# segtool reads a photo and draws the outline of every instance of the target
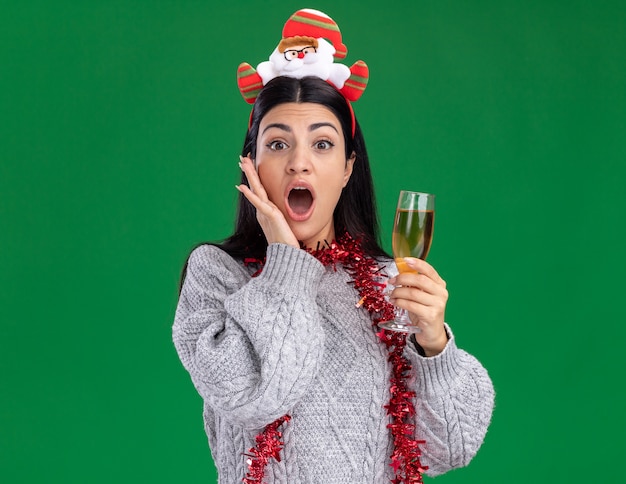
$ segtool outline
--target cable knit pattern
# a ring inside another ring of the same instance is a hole
[[[214,246],[203,245],[192,252],[174,321],[173,338],[178,354],[205,403],[204,420],[212,455],[218,470],[220,484],[240,483],[246,472],[244,453],[254,445],[254,438],[263,427],[288,412],[293,417],[284,431],[283,461],[269,463],[266,473],[266,484],[321,483],[329,484],[380,483],[393,477],[388,461],[392,446],[384,404],[389,400],[389,368],[386,351],[377,338],[367,311],[354,307],[359,298],[345,270],[326,268],[305,251],[281,244],[270,244],[263,272],[253,279],[250,270]],[[413,345],[407,344],[406,354],[416,370],[417,437],[424,440],[422,463],[431,467],[427,474],[436,475],[467,464],[479,449],[490,421],[494,394],[487,372],[475,358],[457,348],[449,327],[450,340],[444,352],[433,358],[420,357]]]
[[[420,357],[412,345],[407,345],[407,353],[416,372],[416,393],[423,398],[417,398],[417,413],[420,417],[417,423],[416,434],[428,442],[423,449],[424,457],[423,461],[430,466],[428,474],[433,476],[444,473],[451,468],[466,466],[477,452],[482,443],[490,421],[493,407],[494,391],[487,373],[476,359],[464,351],[457,348],[451,329],[446,325],[450,340],[442,353],[430,358]],[[440,435],[447,435],[447,439],[442,439]]]

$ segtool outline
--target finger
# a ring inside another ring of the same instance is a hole
[[[437,295],[447,295],[447,290],[444,283],[432,280],[428,275],[421,273],[403,273],[394,278],[393,284],[396,286],[405,286],[417,288],[430,294]]]
[[[247,186],[243,184],[241,185],[235,185],[235,188],[242,193],[251,204],[256,208],[257,212],[267,216],[271,215],[273,207],[269,201],[265,200],[260,197]]]
[[[446,299],[440,295],[434,295],[413,287],[398,287],[390,294],[390,298],[394,304],[399,300],[404,300],[424,306],[436,308],[445,308]]]
[[[407,310],[412,315],[412,319],[430,325],[443,325],[444,317],[445,312],[439,307],[421,304],[413,300],[405,299],[396,299],[392,301],[394,306]]]
[[[256,194],[263,200],[267,200],[268,198],[267,194],[261,182],[253,163],[250,158],[240,156],[240,162],[239,166],[246,176],[249,185],[251,190]]]
[[[419,273],[425,274],[433,280],[445,286],[445,282],[440,276],[437,272],[432,265],[421,259],[410,257],[403,258],[408,266],[413,270]]]
[[[245,175],[249,186],[252,191],[258,193],[262,185],[258,176],[258,174],[251,159],[247,157],[240,156],[239,166],[242,171]]]

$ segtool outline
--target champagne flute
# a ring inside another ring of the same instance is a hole
[[[393,254],[399,273],[416,272],[409,268],[403,257],[413,257],[425,260],[431,246],[434,224],[434,202],[436,197],[432,194],[402,190],[399,195],[392,237],[392,246]],[[409,333],[420,333],[420,328],[413,324],[409,317],[408,311],[396,307],[394,320],[379,323],[379,326],[390,330]]]

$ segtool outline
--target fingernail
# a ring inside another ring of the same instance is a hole
[[[243,162],[244,159],[243,156],[239,155],[240,162]]]
[[[412,267],[416,267],[416,262],[415,258],[409,257],[405,257],[404,260],[408,265]]]
[[[243,170],[242,163],[240,162],[239,161],[238,165],[241,170]]]
[[[235,188],[239,191],[241,192],[241,190],[239,185],[235,185]]]

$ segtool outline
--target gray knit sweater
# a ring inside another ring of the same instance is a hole
[[[359,297],[346,271],[327,268],[305,251],[281,243],[268,246],[266,263],[260,276],[252,278],[250,270],[214,246],[204,245],[192,251],[175,318],[172,337],[182,362],[203,399],[205,428],[220,484],[240,483],[247,470],[244,453],[255,445],[255,437],[267,424],[288,413],[293,418],[285,427],[281,462],[271,461],[266,470],[265,483],[355,484],[388,482],[393,476],[389,457],[393,449],[384,405],[389,401],[389,367],[386,348],[379,342],[366,309],[354,307]],[[456,347],[454,337],[447,326],[450,339],[444,351],[435,357],[421,357],[410,342],[404,351],[414,367],[415,379],[410,384],[416,389],[417,437],[424,440],[422,463],[429,466],[428,475],[436,475],[468,464],[480,447],[491,418],[494,392],[488,373],[474,357]],[[394,266],[386,261],[388,273],[393,276]]]

